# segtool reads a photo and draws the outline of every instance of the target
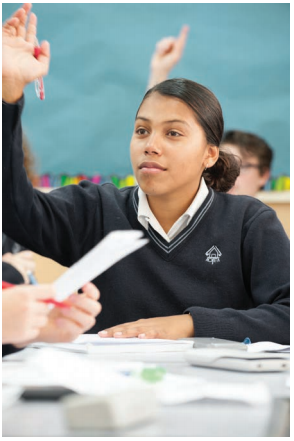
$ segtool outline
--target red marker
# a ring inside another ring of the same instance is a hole
[[[41,300],[42,302],[47,304],[51,304],[57,307],[62,308],[67,308],[71,307],[67,304],[63,302],[59,302],[51,298],[48,299],[42,300]],[[5,281],[2,281],[2,289],[12,288],[13,287],[17,285],[15,285]]]

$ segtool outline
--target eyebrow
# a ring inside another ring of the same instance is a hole
[[[164,121],[163,124],[172,123],[181,123],[186,125],[189,126],[189,125],[186,121],[177,119],[173,119],[173,120]],[[147,122],[151,122],[151,120],[145,117],[139,116],[138,117],[137,115],[136,120],[140,119]]]

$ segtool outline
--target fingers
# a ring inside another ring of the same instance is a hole
[[[127,323],[125,324],[106,329],[102,331],[98,332],[99,336],[104,338],[108,338],[112,337],[117,338],[125,338],[138,337],[138,336],[143,334],[145,335],[150,332],[150,327],[140,323],[140,325],[138,320],[138,322]]]
[[[31,285],[25,288],[33,294],[35,299],[40,301],[43,300],[50,298],[54,298],[55,296],[55,290],[53,286],[51,285],[41,284],[43,285]]]
[[[22,38],[25,38],[26,34],[26,27],[27,15],[29,11],[23,8],[20,8],[15,14],[16,17],[19,18],[19,24],[17,28],[17,35]]]
[[[32,3],[25,3],[22,5],[22,9],[24,9],[26,13],[27,14],[28,14],[32,7]]]
[[[178,50],[182,53],[186,44],[188,34],[189,30],[189,26],[185,25],[184,25],[181,30],[179,35],[177,39],[177,46]]]
[[[3,26],[3,29],[6,35],[15,36],[16,36],[16,30],[19,25],[19,19],[16,17],[12,17],[5,22]]]
[[[60,316],[61,319],[64,315],[64,319],[68,319],[69,322],[73,322],[75,325],[79,327],[79,332],[84,332],[89,329],[91,328],[95,325],[96,321],[93,315],[85,313],[80,309],[74,307],[70,307],[72,308],[62,310],[61,312],[62,316]]]
[[[49,65],[50,53],[50,46],[49,42],[45,41],[43,41],[40,46],[41,51],[39,57],[38,56],[38,61],[45,63]]]
[[[30,16],[26,32],[24,35],[26,37],[26,41],[33,44],[35,47],[36,43],[36,39],[37,23],[37,18],[35,14],[31,12]]]
[[[171,51],[176,41],[176,38],[174,37],[166,37],[159,41],[156,46],[156,51],[159,55],[163,55]]]
[[[86,296],[91,298],[94,300],[98,300],[100,297],[100,292],[97,288],[93,283],[89,282],[90,283],[85,284],[82,289]]]
[[[100,313],[101,309],[101,303],[97,302],[96,298],[90,298],[86,296],[86,294],[79,295],[75,294],[73,294],[68,298],[68,302],[76,308],[80,309],[82,311],[87,314],[89,314],[93,316],[97,316]],[[96,291],[95,294],[96,296]]]
[[[102,308],[100,303],[97,300],[99,296],[99,292],[95,286],[91,283],[87,283],[83,289],[85,294],[80,295],[74,294],[69,297],[67,301],[71,306],[67,309],[60,310],[60,319],[63,316],[70,321],[74,322],[79,328],[79,332],[84,332],[94,326],[96,321],[95,318],[100,312]]]
[[[160,338],[159,332],[156,330],[155,329],[151,330],[145,331],[139,334],[138,333],[138,338],[145,339],[153,339]]]

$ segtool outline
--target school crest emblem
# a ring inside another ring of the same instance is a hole
[[[220,256],[222,256],[222,254],[218,248],[215,245],[211,247],[205,254],[207,256],[206,261],[212,264],[212,265],[217,262],[220,262]]]

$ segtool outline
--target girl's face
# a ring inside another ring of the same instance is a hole
[[[132,165],[136,179],[141,189],[149,196],[178,197],[190,199],[197,192],[201,176],[205,167],[211,167],[218,159],[218,147],[208,144],[204,131],[197,121],[191,108],[179,99],[161,95],[157,93],[153,93],[144,101],[139,110],[136,120],[130,148]]]

